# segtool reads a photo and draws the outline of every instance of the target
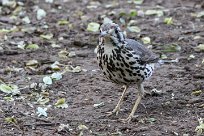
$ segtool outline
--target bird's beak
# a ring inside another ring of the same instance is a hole
[[[100,37],[105,37],[108,33],[106,31],[102,31],[100,34]]]

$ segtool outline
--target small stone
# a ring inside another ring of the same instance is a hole
[[[189,100],[188,103],[191,104],[202,102],[202,99],[198,98],[193,98]]]

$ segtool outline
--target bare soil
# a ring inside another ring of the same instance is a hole
[[[27,2],[24,6],[26,13],[30,18],[31,22],[30,26],[20,22],[22,21],[13,22],[6,19],[10,14],[11,9],[4,8],[5,12],[0,17],[1,28],[10,27],[16,25],[20,28],[35,26],[40,29],[30,33],[25,33],[21,31],[13,32],[7,34],[7,40],[3,40],[5,35],[0,35],[1,39],[1,45],[4,50],[0,52],[0,79],[6,83],[11,83],[23,88],[34,82],[42,82],[42,78],[46,75],[51,73],[48,67],[54,62],[58,61],[62,64],[69,64],[75,66],[80,66],[88,71],[83,71],[79,73],[72,73],[68,72],[64,74],[62,79],[53,83],[48,89],[50,102],[46,104],[54,105],[59,98],[65,98],[69,106],[66,110],[52,107],[47,109],[48,117],[38,117],[36,114],[37,107],[44,107],[33,102],[36,102],[31,95],[33,91],[29,88],[21,89],[21,96],[13,96],[14,101],[4,101],[5,93],[0,92],[0,136],[27,135],[37,136],[58,135],[76,136],[83,132],[83,135],[88,136],[126,135],[129,136],[162,136],[166,135],[171,136],[188,134],[188,136],[196,135],[195,127],[199,125],[198,118],[204,118],[204,68],[201,62],[204,58],[204,53],[193,50],[197,45],[204,42],[204,18],[197,18],[191,15],[204,10],[201,0],[145,0],[139,8],[145,10],[154,8],[158,5],[164,7],[166,16],[160,17],[155,16],[133,17],[131,19],[137,20],[137,25],[143,30],[139,33],[128,33],[128,37],[133,38],[140,41],[141,37],[148,36],[151,38],[153,51],[159,54],[164,46],[175,44],[181,47],[181,51],[170,53],[166,53],[168,59],[179,59],[179,63],[167,63],[156,69],[153,75],[149,80],[145,82],[145,91],[152,92],[153,88],[161,92],[147,94],[142,100],[135,114],[136,118],[129,124],[121,123],[118,119],[127,117],[137,97],[137,90],[136,86],[130,87],[123,104],[121,112],[116,116],[107,117],[106,112],[111,111],[115,106],[122,92],[121,85],[117,85],[105,79],[98,68],[94,51],[97,44],[98,33],[87,32],[86,27],[89,22],[95,22],[102,23],[101,15],[109,15],[110,18],[119,23],[119,15],[110,15],[112,11],[117,12],[123,10],[128,12],[131,9],[139,9],[134,4],[130,4],[125,1],[117,1],[97,0],[101,4],[95,9],[88,9],[87,6],[90,5],[91,0],[68,0],[64,2],[60,0],[50,4],[44,2],[44,0],[35,0],[37,1]],[[34,51],[22,50],[13,45],[11,41],[25,41],[28,43],[35,43],[39,45],[41,49]],[[50,41],[40,38],[39,34],[54,33],[53,39],[62,47],[54,48],[50,46]],[[58,57],[58,52],[65,48],[69,51],[76,51],[76,57],[62,59]],[[46,18],[38,22],[34,8],[36,5],[48,12]],[[25,66],[26,61],[36,58],[40,63],[36,71],[29,69]],[[56,25],[57,21],[61,19],[68,19],[73,27],[62,26]],[[70,124],[70,130],[57,131],[60,124]],[[164,24],[163,19],[166,17],[173,17],[174,24],[170,25]],[[16,124],[6,122],[4,118],[13,116],[17,120]],[[14,67],[23,68],[21,72],[9,71],[7,67]],[[77,127],[81,124],[85,125],[89,129],[82,131]],[[105,6],[115,1],[117,5],[107,8]],[[47,29],[41,28],[43,21],[49,26]],[[198,90],[203,91],[198,95],[193,95],[192,92]],[[80,14],[86,15],[87,20],[81,20]],[[104,102],[102,106],[95,108],[93,104],[98,104]],[[196,58],[187,60],[192,53]],[[194,39],[195,36],[202,36],[198,39]],[[59,41],[58,37],[64,37]]]

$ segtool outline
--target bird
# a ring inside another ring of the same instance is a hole
[[[108,113],[108,116],[119,113],[122,102],[129,86],[137,85],[138,89],[138,96],[132,109],[128,117],[124,119],[121,119],[121,121],[128,123],[132,120],[139,104],[145,92],[143,82],[151,76],[155,68],[154,67],[155,63],[157,63],[159,59],[157,55],[155,54],[149,49],[139,42],[133,39],[128,39],[121,30],[118,24],[112,22],[104,23],[100,26],[99,42],[97,50],[97,61],[100,68],[103,74],[106,78],[114,83],[125,86],[120,98],[116,106],[112,111]]]

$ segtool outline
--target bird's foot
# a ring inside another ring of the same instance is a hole
[[[112,116],[114,114],[117,116],[120,110],[119,106],[118,108],[116,107],[113,111],[109,112],[105,112],[107,113],[107,116]]]
[[[124,119],[119,119],[119,121],[121,121],[123,123],[128,123],[129,124],[134,117],[135,117],[137,116],[129,115],[128,118]]]
[[[144,90],[143,95],[143,97],[147,95],[151,95],[151,92]]]

